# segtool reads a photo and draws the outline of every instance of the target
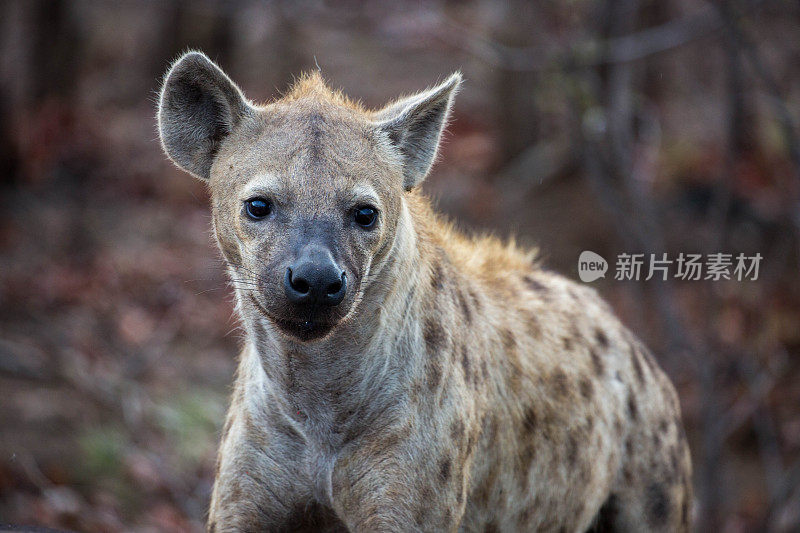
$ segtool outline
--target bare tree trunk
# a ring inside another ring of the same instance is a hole
[[[63,0],[37,0],[32,6],[32,28],[33,32],[32,69],[31,95],[34,101],[40,101],[48,96],[55,96],[68,100],[72,99],[76,91],[77,69],[81,62],[82,38],[74,16],[74,7],[70,2]]]
[[[503,125],[500,132],[503,161],[508,161],[519,155],[523,150],[538,143],[540,136],[539,119],[542,115],[538,107],[535,91],[540,80],[540,74],[534,71],[517,72],[501,69],[498,74],[496,91],[500,120]],[[530,46],[531,38],[539,24],[534,3],[514,1],[507,4],[502,29],[499,33],[500,41],[516,46]]]

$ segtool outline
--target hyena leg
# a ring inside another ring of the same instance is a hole
[[[299,435],[273,427],[263,427],[256,425],[248,415],[240,412],[234,412],[229,415],[218,456],[217,469],[207,526],[208,531],[215,532],[232,531],[274,531],[295,530],[295,526],[301,521],[316,520],[317,507],[312,505],[312,495],[302,468],[292,459],[302,455]]]
[[[379,446],[372,445],[339,458],[333,473],[334,510],[351,532],[423,531],[456,532],[464,514],[464,491],[467,468],[460,468],[448,458],[436,458],[429,453],[410,453],[400,445],[381,450]]]
[[[617,532],[641,531],[686,532],[690,531],[692,497],[690,460],[685,443],[677,442],[669,447],[668,453],[631,462],[624,467],[620,480],[601,509],[591,531],[597,533],[612,531]]]
[[[297,520],[297,515],[304,510],[311,497],[293,486],[280,470],[283,466],[261,457],[246,456],[243,452],[236,462],[227,463],[232,457],[226,456],[214,486],[207,528],[209,532],[240,531],[280,531],[286,529],[290,522]]]

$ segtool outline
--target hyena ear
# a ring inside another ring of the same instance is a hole
[[[375,114],[379,128],[387,134],[390,141],[399,152],[402,158],[404,179],[403,187],[408,191],[423,181],[435,160],[442,132],[447,122],[453,100],[462,80],[461,74],[456,72],[441,84],[431,89],[393,103]]]
[[[253,109],[240,90],[217,65],[201,52],[188,52],[175,62],[166,75],[160,95],[157,119],[161,143],[166,154],[182,169],[201,179],[208,179],[213,161],[222,141],[244,117],[252,113]]]

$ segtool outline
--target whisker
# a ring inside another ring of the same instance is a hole
[[[255,287],[259,286],[259,285],[256,281],[240,279],[231,279],[229,283],[241,284],[246,285],[251,285]]]

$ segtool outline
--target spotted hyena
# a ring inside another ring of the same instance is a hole
[[[650,353],[592,290],[539,267],[533,253],[495,239],[465,237],[435,213],[418,187],[430,170],[461,76],[456,73],[439,85],[372,112],[327,87],[317,72],[301,78],[284,97],[256,106],[204,55],[193,51],[180,58],[166,74],[157,118],[164,150],[177,165],[210,185],[214,232],[229,272],[245,336],[231,404],[222,435],[208,525],[210,531],[311,530],[388,531],[686,531],[690,525],[690,460],[675,390]]]

